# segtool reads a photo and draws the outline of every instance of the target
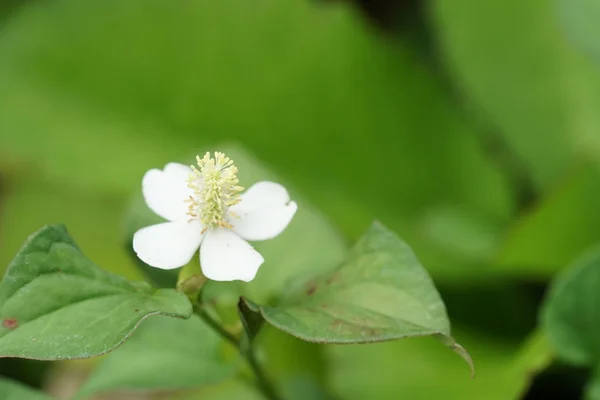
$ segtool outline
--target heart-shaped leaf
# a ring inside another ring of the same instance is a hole
[[[184,295],[173,290],[158,290],[145,283],[129,281],[100,269],[82,254],[63,226],[47,226],[31,236],[9,266],[0,287],[0,357],[16,357],[47,360],[86,358],[103,354],[115,348],[130,336],[144,318],[159,314],[189,319],[192,312],[191,304]]]
[[[19,383],[6,379],[0,379],[0,399],[7,400],[50,400],[52,398],[42,393],[29,388]]]
[[[226,345],[216,332],[206,325],[199,317],[194,316],[187,320],[168,318],[158,318],[147,321],[131,339],[120,348],[108,356],[97,368],[78,394],[78,398],[86,399],[95,393],[121,389],[130,390],[163,390],[192,388],[216,383],[228,378],[237,370],[233,350],[228,358]]]
[[[343,265],[325,278],[308,283],[301,294],[277,307],[259,306],[246,299],[246,306],[242,312],[259,312],[267,322],[282,330],[303,340],[319,343],[369,343],[410,337],[432,335],[440,337],[458,352],[472,365],[468,354],[450,336],[450,326],[444,305],[431,279],[419,262],[408,245],[379,223],[375,223],[356,245]]]

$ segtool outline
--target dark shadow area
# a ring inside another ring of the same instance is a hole
[[[464,327],[468,327],[491,336],[495,336],[510,340],[522,340],[536,328],[538,313],[546,288],[545,284],[536,282],[504,281],[502,282],[478,283],[471,286],[465,286],[449,288],[441,286],[439,290],[446,304],[450,319],[455,323]],[[478,299],[475,303],[472,299]]]
[[[0,376],[21,382],[26,385],[36,388],[41,388],[44,383],[51,366],[53,362],[31,360],[11,358],[4,358],[0,360]]]
[[[576,400],[583,399],[585,386],[589,375],[589,370],[582,368],[576,368],[557,363],[553,365],[541,374],[535,377],[530,387],[528,392],[524,395],[523,400],[542,400],[553,399]]]

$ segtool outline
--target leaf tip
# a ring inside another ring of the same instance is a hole
[[[475,379],[475,367],[472,358],[465,348],[459,344],[455,342],[451,349],[455,352],[465,360],[469,366],[470,370],[470,375],[471,379]]]
[[[475,368],[474,363],[472,358],[466,349],[455,341],[452,337],[444,335],[439,335],[440,340],[448,347],[460,356],[468,365],[470,369],[470,375],[471,379],[475,379]]]
[[[244,306],[245,307],[251,311],[256,313],[260,312],[260,306],[243,296],[240,296],[238,304],[239,308],[240,307]]]

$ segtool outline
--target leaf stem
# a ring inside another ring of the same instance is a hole
[[[248,350],[249,351],[243,352],[247,360],[255,375],[257,379],[257,384],[262,393],[270,400],[281,400],[275,389],[270,381],[264,372],[257,360],[254,352],[251,345]]]
[[[198,316],[226,340],[233,344],[246,359],[256,378],[258,388],[265,396],[268,400],[282,400],[278,394],[262,368],[258,362],[252,345],[250,343],[245,350],[242,347],[239,340],[233,335],[221,326],[221,324],[215,319],[199,304],[194,304],[194,313]]]
[[[194,304],[194,313],[204,320],[208,325],[212,328],[225,339],[235,346],[236,348],[240,349],[240,344],[238,339],[219,324],[203,307],[198,304]]]

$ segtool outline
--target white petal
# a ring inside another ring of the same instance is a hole
[[[140,259],[151,266],[163,269],[172,269],[180,267],[188,263],[191,259],[202,241],[203,236],[202,232],[203,226],[197,219],[189,222],[168,222],[150,226],[139,230],[135,234],[133,240],[133,248]]]
[[[217,228],[208,231],[200,249],[200,261],[203,274],[208,278],[217,281],[225,281],[240,280],[248,282],[254,278],[260,266],[264,261],[263,257],[248,243],[229,229]]]
[[[288,192],[282,185],[273,182],[263,181],[257,183],[249,188],[241,197],[241,201],[229,210],[240,218],[233,216],[231,219],[234,231],[241,237],[247,240],[263,240],[270,239],[280,234],[287,226],[293,217],[298,208],[296,203],[290,200]]]
[[[174,163],[170,163],[165,166],[164,170],[153,169],[148,171],[145,175],[142,182],[142,187],[145,200],[148,206],[158,215],[170,221],[181,221],[189,218],[186,214],[188,210],[188,205],[185,201],[193,193],[187,186],[187,180],[191,172],[190,168],[182,164]]]

